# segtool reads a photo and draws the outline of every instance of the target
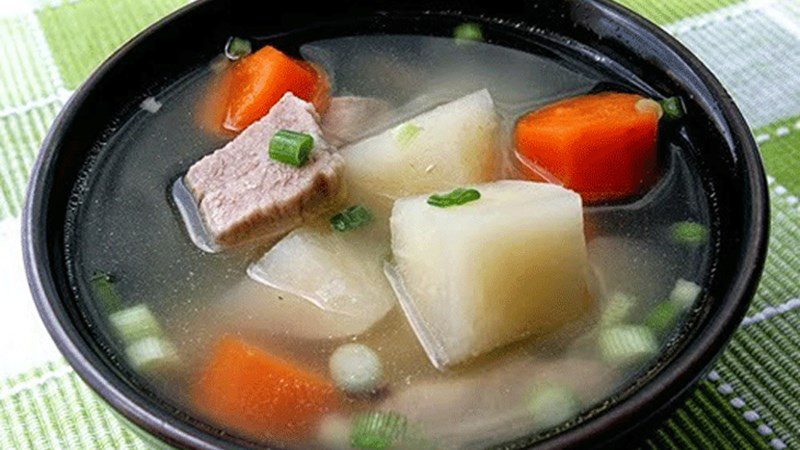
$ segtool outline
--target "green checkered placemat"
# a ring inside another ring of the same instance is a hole
[[[747,317],[708,378],[701,382],[684,405],[639,445],[656,448],[800,448],[800,232],[800,8],[800,0],[620,0],[661,25],[695,52],[719,77],[737,101],[756,135],[768,170],[773,210],[771,242],[764,277]],[[18,246],[18,230],[20,209],[26,179],[38,147],[51,121],[77,86],[102,59],[139,30],[186,2],[181,0],[0,0],[0,250]],[[147,444],[126,428],[90,391],[61,358],[11,373],[0,368],[0,372],[0,448],[148,448]],[[0,273],[8,266],[14,281],[23,276],[16,252],[12,261],[2,261],[7,256],[0,254]],[[16,292],[6,301],[13,311],[30,302],[28,293]],[[18,331],[0,332],[0,340],[21,339]],[[23,282],[13,285],[21,291]]]

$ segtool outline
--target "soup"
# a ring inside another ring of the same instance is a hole
[[[466,24],[456,29],[456,39],[403,35],[365,35],[309,42],[298,49],[259,48],[243,38],[230,40],[223,56],[171,83],[121,120],[88,164],[66,229],[70,276],[86,314],[96,322],[110,353],[145,387],[182,410],[248,442],[299,448],[479,448],[566,427],[631,383],[676,341],[682,322],[700,296],[709,267],[710,209],[691,145],[678,131],[683,111],[680,99],[653,100],[640,88],[561,55],[528,53],[481,42],[478,25]]]

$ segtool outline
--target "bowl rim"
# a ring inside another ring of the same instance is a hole
[[[645,384],[601,414],[536,444],[544,448],[563,448],[595,446],[629,433],[641,422],[649,422],[670,412],[701,376],[730,338],[745,315],[758,283],[766,255],[769,227],[769,198],[767,182],[758,147],[744,118],[716,77],[684,46],[656,25],[627,8],[608,0],[591,0],[595,5],[620,16],[667,47],[700,79],[718,105],[725,124],[735,140],[730,146],[737,149],[746,173],[745,185],[749,190],[748,220],[741,245],[743,252],[740,263],[734,271],[728,293],[710,315],[708,322],[685,346],[679,354]],[[79,107],[107,72],[150,35],[206,4],[218,0],[198,0],[181,8],[147,28],[125,44],[97,68],[66,104],[55,120],[44,141],[32,171],[22,215],[22,237],[23,255],[29,287],[42,320],[58,348],[81,378],[108,403],[132,423],[169,444],[189,448],[208,449],[230,447],[231,442],[183,422],[176,423],[165,411],[152,407],[145,398],[104,367],[98,367],[100,360],[79,336],[75,326],[58,305],[60,298],[50,268],[44,222],[48,205],[49,186],[46,175],[54,166],[57,144],[70,126]],[[578,4],[584,0],[567,0]]]

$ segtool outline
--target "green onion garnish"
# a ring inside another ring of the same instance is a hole
[[[395,134],[395,138],[400,146],[401,147],[405,147],[413,141],[422,130],[422,128],[415,124],[409,122],[399,126],[396,130]]]
[[[675,284],[673,289],[670,294],[670,301],[676,304],[680,309],[687,309],[692,306],[702,292],[702,288],[694,282],[682,279],[678,279]]]
[[[252,45],[249,40],[237,37],[230,37],[225,46],[224,52],[226,57],[230,60],[235,61],[245,56],[249,55],[252,51]]]
[[[432,206],[444,208],[461,205],[480,199],[481,195],[478,190],[473,189],[457,188],[449,193],[441,195],[437,194],[432,195],[428,198],[427,203]]]
[[[330,222],[334,230],[343,232],[355,229],[367,224],[373,220],[373,216],[369,210],[363,206],[359,205],[354,205],[331,217]]]
[[[644,361],[655,355],[658,350],[658,344],[654,334],[648,327],[631,325],[620,325],[602,330],[599,337],[599,346],[603,359],[608,363],[615,366],[630,366]]]
[[[615,292],[607,301],[607,303],[601,315],[601,323],[605,326],[613,325],[621,323],[627,320],[637,304],[636,298],[621,292]]]
[[[311,135],[283,129],[277,132],[272,138],[269,145],[269,155],[271,159],[297,167],[302,166],[307,161],[314,144],[314,139]]]
[[[664,112],[665,117],[670,120],[675,120],[680,118],[685,115],[685,109],[682,100],[678,97],[670,97],[659,102],[661,105]]]
[[[152,337],[160,337],[163,332],[158,322],[148,307],[144,304],[140,304],[135,306],[118,311],[109,316],[109,321],[124,342],[131,343],[143,338]]]
[[[479,24],[475,23],[467,22],[469,23],[464,23],[454,28],[453,34],[454,38],[459,41],[483,41],[484,39],[481,27]]]
[[[370,412],[357,415],[354,420],[350,442],[353,448],[369,450],[382,450],[391,448],[404,439],[408,430],[408,420],[403,416],[393,412]]]
[[[122,300],[116,289],[114,277],[109,273],[98,271],[91,277],[90,282],[93,291],[95,295],[104,305],[107,311],[111,312],[120,309],[122,306]]]
[[[658,304],[646,317],[644,323],[657,334],[662,335],[669,331],[673,327],[682,311],[682,310],[676,303],[669,301],[665,301]]]
[[[688,245],[700,245],[708,241],[709,232],[707,227],[699,223],[691,221],[681,221],[673,224],[670,229],[672,238],[675,242]]]
[[[549,429],[559,425],[575,417],[580,411],[581,403],[577,396],[569,387],[563,386],[543,386],[545,387],[535,388],[531,394],[528,401],[528,410],[534,418],[538,426]]]
[[[175,369],[179,362],[179,359],[177,351],[173,344],[167,340],[161,337],[148,337],[139,340],[130,345],[126,349],[126,354],[129,364],[138,370],[146,372],[165,371]]]

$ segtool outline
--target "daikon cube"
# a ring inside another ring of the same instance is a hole
[[[592,310],[593,303],[587,287],[588,265],[583,226],[581,197],[576,193],[556,185],[521,181],[500,181],[473,187],[481,193],[480,199],[458,206],[440,208],[427,204],[428,195],[400,199],[395,202],[391,217],[392,247],[395,263],[387,266],[387,272],[407,317],[432,363],[440,370],[528,336],[549,334],[581,320]]]
[[[497,144],[499,121],[492,98],[487,90],[482,90],[428,111],[382,133],[342,149],[341,153],[345,160],[345,179],[351,191],[368,193],[391,201],[397,198],[450,188],[461,184],[485,182],[492,178],[498,153]]]

